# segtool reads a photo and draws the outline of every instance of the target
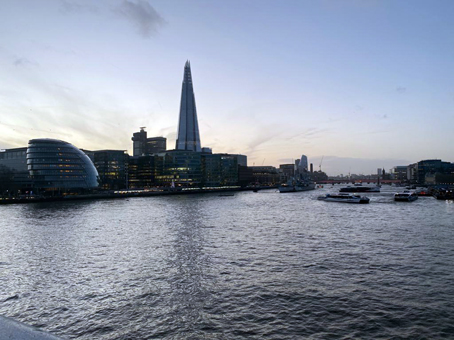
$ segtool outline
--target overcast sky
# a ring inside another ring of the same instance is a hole
[[[26,146],[30,138],[54,138],[64,140],[84,149],[132,149],[131,135],[142,126],[146,126],[149,136],[167,136],[169,149],[174,149],[184,65],[187,59],[191,64],[202,146],[212,147],[214,152],[242,153],[247,155],[249,165],[275,165],[292,162],[305,153],[317,170],[324,155],[322,169],[332,176],[341,173],[375,173],[378,167],[388,168],[430,158],[454,162],[454,1],[320,0],[273,1],[259,0],[199,1],[91,0],[0,0],[0,149]]]

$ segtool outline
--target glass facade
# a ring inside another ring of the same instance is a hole
[[[30,190],[32,186],[32,181],[28,172],[26,160],[26,153],[27,147],[22,148],[8,149],[9,150],[0,151],[0,194],[2,194],[6,191],[22,191],[24,192]]]
[[[98,187],[98,173],[93,163],[86,154],[71,144],[63,141],[51,139],[34,139],[29,141],[26,158],[29,173],[34,183],[34,188],[49,189],[89,189]]]
[[[148,156],[129,157],[128,174],[128,189],[145,189],[150,188],[156,186],[155,179],[155,174],[156,170],[155,163],[155,156],[146,155]]]
[[[200,152],[174,150],[157,154],[156,165],[156,181],[159,186],[167,186],[173,183],[178,186],[185,187],[200,187],[202,184],[202,177],[201,154]]]
[[[99,150],[97,151],[93,151],[93,162],[98,172],[100,180],[100,188],[108,190],[112,190],[127,189],[127,183],[128,161],[129,156],[122,150]]]

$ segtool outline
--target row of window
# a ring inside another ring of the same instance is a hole
[[[31,170],[36,170],[50,168],[69,168],[80,169],[84,169],[84,168],[83,164],[41,164],[29,163],[28,165],[28,169]]]
[[[73,158],[80,159],[80,156],[74,153],[62,152],[51,152],[47,153],[41,152],[28,152],[27,155],[27,159],[33,159],[41,157],[50,158],[62,157],[69,158]]]

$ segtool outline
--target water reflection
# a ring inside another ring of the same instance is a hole
[[[214,327],[206,316],[206,307],[211,304],[211,286],[215,284],[215,280],[209,273],[212,265],[209,253],[207,251],[208,246],[206,234],[210,231],[205,225],[204,197],[183,197],[173,202],[173,216],[168,216],[168,225],[171,226],[169,232],[173,237],[167,260],[169,272],[168,280],[171,290],[169,305],[172,311],[172,322],[180,335],[203,337],[201,330]]]

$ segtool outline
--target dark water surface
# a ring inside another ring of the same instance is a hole
[[[370,205],[354,205],[316,201],[316,197],[330,190],[325,189],[302,193],[280,194],[273,190],[237,193],[232,197],[221,197],[215,194],[0,206],[0,314],[28,323],[69,339],[427,339],[454,339],[454,202],[423,198],[411,203],[395,203],[392,199],[393,189],[384,187],[381,194],[369,194]]]

